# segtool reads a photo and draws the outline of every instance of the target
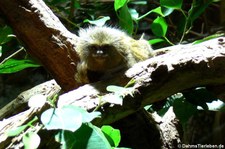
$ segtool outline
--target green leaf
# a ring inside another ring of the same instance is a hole
[[[74,0],[73,0],[74,2],[74,6],[73,7],[77,9],[82,7],[81,6],[79,2],[80,1]]]
[[[172,105],[173,107],[174,101],[178,100],[182,100],[183,98],[184,97],[180,94],[178,93],[173,95],[169,97],[168,97],[165,103],[162,108],[163,109],[161,109],[158,111],[157,112],[159,116],[163,117],[169,109]],[[154,110],[154,103],[152,107]]]
[[[110,126],[107,126],[105,125],[101,127],[101,129],[104,134],[111,145],[111,146],[116,147],[119,145],[121,138],[120,131],[117,129],[115,129]]]
[[[181,124],[185,124],[191,116],[195,114],[197,111],[197,106],[194,105],[188,102],[182,98],[183,99],[176,100],[174,101],[173,108],[175,114],[181,123]]]
[[[53,108],[46,110],[43,114],[42,112],[41,119],[42,122],[48,130],[58,129],[62,129],[66,130],[75,131],[82,125],[82,113],[83,109],[79,108],[80,107],[70,106],[65,106],[65,107],[54,109]]]
[[[106,90],[110,92],[115,92],[113,93],[122,92],[126,90],[126,88],[119,86],[114,85],[111,85],[107,86]]]
[[[132,87],[123,87],[112,85],[108,85],[110,86],[107,86],[106,90],[110,92],[112,92],[115,94],[111,95],[105,96],[103,100],[110,103],[121,105],[123,104],[123,97],[127,95],[129,95],[133,97],[135,92],[135,89]]]
[[[212,102],[213,100],[217,100],[217,97],[210,92],[204,87],[199,87],[185,92],[183,92],[183,95],[187,101],[195,105],[203,107],[204,109],[208,109],[206,102]]]
[[[191,8],[188,12],[188,17],[187,22],[188,20],[188,25],[191,26],[196,19],[203,13],[208,6],[210,4],[214,1],[212,0],[193,0]]]
[[[194,41],[192,44],[198,44],[203,42],[206,41],[216,38],[220,37],[225,35],[224,33],[219,33],[211,35],[199,40]]]
[[[128,88],[130,86],[134,86],[134,85],[136,82],[137,81],[133,78],[130,80],[129,81],[125,86],[125,88]]]
[[[160,5],[168,8],[179,9],[181,9],[183,1],[184,0],[160,0]]]
[[[83,123],[90,122],[94,119],[101,116],[101,113],[97,111],[92,112],[90,113],[85,110],[83,110],[82,112],[81,110],[82,117],[82,121]]]
[[[110,103],[117,104],[118,105],[122,105],[123,103],[123,96],[120,94],[118,94],[116,93],[112,95],[108,95],[103,97],[103,101]]]
[[[131,4],[138,5],[147,5],[147,1],[143,0],[139,1],[130,1]]]
[[[152,13],[155,13],[163,17],[167,16],[172,13],[174,9],[170,8],[167,8],[162,6],[160,7],[161,6],[158,7],[154,9],[153,9],[145,14],[136,19],[136,20],[140,20],[147,16],[148,15]]]
[[[119,24],[121,28],[125,30],[128,34],[132,34],[133,32],[134,27],[132,17],[127,5],[128,1],[129,0],[115,0],[114,3],[114,8],[117,14],[119,20]]]
[[[2,55],[2,46],[0,44],[0,58]]]
[[[115,0],[114,3],[114,7],[115,11],[116,11],[123,7],[127,4],[128,0]]]
[[[225,103],[220,100],[215,100],[217,101],[213,101],[210,103],[206,103],[209,111],[219,111],[224,112],[225,108]],[[202,108],[200,107],[197,108],[202,110]]]
[[[80,148],[86,148],[86,142],[87,142],[86,138],[84,138],[85,135],[89,135],[91,132],[91,130],[87,130],[83,132],[84,133],[79,136],[82,138],[84,139],[79,141],[80,140],[76,139],[80,137],[76,135],[76,133],[74,132],[64,130],[60,130],[55,136],[55,140],[61,144],[61,149],[66,149],[71,148],[69,149],[75,148],[80,149],[78,148],[82,149]],[[78,131],[84,126],[80,126],[82,127],[76,131]],[[76,147],[76,144],[79,144],[79,146],[77,145]]]
[[[137,19],[137,20],[141,20],[142,19],[153,12],[161,16],[165,16],[164,15],[162,11],[161,7],[156,7],[158,8],[153,9],[145,14],[141,16],[138,18]]]
[[[124,7],[120,7],[122,8],[118,10],[118,14],[119,22],[120,27],[125,30],[128,34],[132,34],[133,32],[134,27],[132,17],[127,6],[127,5],[122,6]]]
[[[22,70],[26,68],[35,67],[40,67],[40,64],[38,64],[35,62],[31,60],[27,59],[23,60],[10,59],[8,60],[2,64],[0,66],[0,73],[14,73]]]
[[[13,38],[11,37],[15,37],[13,34],[12,29],[8,26],[4,26],[3,28],[0,28],[0,45],[1,45],[8,42]]]
[[[66,131],[60,131],[55,137],[56,141],[61,143],[62,145],[62,149],[74,148],[79,149],[111,149],[111,147],[108,141],[105,136],[98,127],[94,126],[90,124],[89,125],[83,124],[76,132]]]
[[[177,33],[180,35],[186,34],[187,32],[187,25],[186,27],[187,23],[186,25],[187,21],[186,23],[187,19],[185,15],[180,16],[179,18],[175,23],[177,27]]]
[[[129,94],[129,95],[133,96],[133,95],[135,91],[136,90],[132,87],[127,87],[127,88],[119,86],[114,85],[111,85],[107,86],[106,90],[110,92],[112,92],[118,95],[124,96]]]
[[[98,147],[104,149],[109,148],[111,149],[111,146],[103,133],[99,128],[93,125],[89,126],[93,129],[93,134],[94,132],[91,142],[93,144],[88,144],[89,149],[90,148],[94,148],[95,147],[91,147],[95,144],[99,144],[100,141],[102,146],[103,147]]]
[[[37,149],[39,145],[41,140],[37,133],[35,132],[28,132],[30,133],[26,133],[23,137],[24,149]]]
[[[161,16],[165,16],[164,17],[169,15],[175,10],[172,8],[168,8],[161,6],[161,11],[163,15]]]
[[[160,15],[160,16],[164,16],[164,14],[163,14],[160,6],[156,8],[150,11],[153,12]]]
[[[22,133],[28,126],[29,125],[24,125],[20,126],[10,130],[7,132],[7,136],[12,137],[16,136]]]
[[[153,22],[151,25],[151,29],[154,34],[159,37],[165,37],[167,30],[168,26],[164,18],[162,17],[157,17]]]
[[[16,136],[20,134],[28,127],[32,125],[32,123],[38,120],[39,119],[35,116],[34,118],[25,125],[20,126],[12,129],[8,131],[7,130],[7,135],[11,137]]]
[[[139,13],[134,9],[129,9],[129,12],[134,20],[138,19],[139,15]]]
[[[165,40],[160,38],[156,38],[158,39],[152,39],[148,41],[151,45],[153,45],[158,43],[165,42]]]
[[[98,26],[102,26],[105,25],[106,21],[110,20],[110,17],[106,16],[107,17],[102,17],[101,19],[93,20],[86,19],[83,21],[84,23],[87,22],[94,25]]]

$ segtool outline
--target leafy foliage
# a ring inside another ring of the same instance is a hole
[[[92,149],[97,148],[104,149],[106,148],[117,147],[120,141],[120,134],[119,130],[116,130],[109,126],[103,126],[102,129],[92,125],[90,122],[91,121],[95,118],[99,117],[100,113],[99,112],[95,112],[89,113],[86,111],[78,107],[72,106],[69,106],[71,105],[60,108],[55,108],[49,109],[42,114],[41,119],[42,122],[46,128],[46,129],[51,130],[58,130],[58,132],[56,136],[55,137],[56,141],[60,143],[62,146],[62,148],[82,148],[80,149],[87,148]]]
[[[28,128],[33,126],[32,124],[38,120],[38,119],[36,116],[35,118],[26,124],[10,130],[10,131],[7,132],[7,135],[11,137],[16,136],[22,134],[23,138],[22,139],[24,144],[24,148],[26,149],[37,148],[40,144],[41,140],[39,136],[36,131],[29,131],[25,133],[21,133],[24,131]]]
[[[118,147],[120,140],[120,131],[109,126],[105,125],[101,127],[101,129],[91,124],[90,121],[100,116],[100,112],[94,112],[88,113],[87,111],[75,106],[70,105],[60,108],[52,108],[45,111],[41,116],[41,120],[44,126],[48,130],[55,130],[58,132],[55,136],[55,140],[61,144],[61,148],[67,149],[68,148],[78,148],[82,149],[85,148],[92,149],[96,148],[103,149],[110,149],[113,147]],[[40,144],[40,138],[37,132],[33,131],[28,131],[23,133],[27,128],[32,127],[32,123],[36,122],[39,119],[36,117],[26,124],[11,130],[7,133],[9,137],[10,136],[16,136],[22,134],[23,138],[24,148],[37,148]]]
[[[130,35],[131,34],[133,33],[133,29],[134,29],[132,17],[130,11],[129,13],[129,9],[127,5],[128,1],[129,0],[115,0],[114,5],[115,10],[119,19],[119,23],[120,27],[127,31]]]
[[[106,21],[110,20],[110,17],[107,16],[100,19],[94,20],[85,19],[83,22],[86,23],[87,22],[94,25],[99,26],[103,26],[106,22]]]
[[[191,8],[188,12],[188,15],[187,20],[186,20],[189,25],[187,26],[192,26],[194,21],[202,14],[205,10],[213,1],[214,0],[205,0],[207,1],[201,0],[193,0]]]
[[[182,98],[178,100],[175,100],[173,104],[174,112],[179,120],[182,124],[185,124],[192,115],[196,112],[197,112],[197,106],[193,105],[186,100],[183,99],[185,98]]]
[[[0,65],[0,73],[14,73],[22,70],[26,68],[35,67],[40,67],[40,64],[38,64],[32,60],[28,59],[18,60],[14,59],[10,59],[8,60],[4,63]]]
[[[39,144],[40,144],[41,140],[38,134],[34,132],[28,132],[30,133],[26,133],[23,138],[24,148],[25,149],[33,149],[38,148]]]
[[[181,0],[159,0],[153,1],[159,5],[152,4],[146,0],[140,1],[117,0],[111,5],[112,3],[105,4],[100,2],[96,2],[88,4],[84,3],[80,3],[77,1],[73,1],[73,5],[69,5],[69,1],[46,0],[46,1],[61,18],[76,28],[81,26],[85,26],[88,23],[101,26],[104,24],[109,24],[115,26],[119,26],[128,33],[132,35],[136,34],[142,23],[145,24],[144,28],[151,29],[150,33],[154,34],[149,42],[152,44],[162,43],[166,43],[172,45],[175,43],[180,43],[187,39],[188,36],[193,27],[195,21],[198,20],[205,11],[214,1],[212,0],[208,0],[206,1],[202,0],[196,1],[198,0],[188,1],[188,2]],[[162,28],[168,28],[164,34],[158,34]],[[83,19],[82,21],[76,15],[78,13],[79,15],[82,11]],[[75,17],[71,17],[73,12],[75,13]],[[138,7],[140,7],[142,11],[138,10]],[[153,21],[145,21],[149,19]],[[101,21],[100,25],[97,21]],[[141,12],[144,10],[146,13]],[[75,9],[77,11],[71,11]],[[67,7],[62,7],[66,5]],[[155,26],[160,26],[156,28]],[[117,17],[115,20],[115,16]],[[109,21],[108,16],[110,19]]]
[[[102,126],[101,129],[107,139],[111,145],[112,146],[118,147],[116,146],[118,146],[121,139],[120,135],[120,131],[116,129],[114,129],[110,126],[104,125],[106,126]]]
[[[75,131],[81,127],[82,123],[89,122],[100,115],[100,113],[99,112],[87,113],[85,110],[78,107],[72,106],[64,106],[66,107],[58,108],[53,108],[49,109],[42,114],[41,119],[42,122],[48,130],[56,129],[60,129],[72,131],[74,132]]]
[[[187,101],[188,101],[194,105],[199,106],[203,107],[202,108],[207,110],[208,108],[206,103],[209,102],[211,102],[218,99],[210,92],[204,87],[199,87],[197,88],[196,88],[192,90],[187,92],[183,92],[183,95]]]
[[[107,139],[101,130],[97,127],[90,124],[86,125],[87,124],[83,124],[80,129],[75,132],[67,131],[63,131],[65,130],[59,131],[59,132],[55,137],[57,141],[61,143],[63,149],[72,148],[85,149],[83,148],[93,149],[97,148],[102,149],[110,149],[111,147],[111,146]]]
[[[157,111],[158,115],[162,117],[163,117],[170,107],[173,107],[174,112],[176,116],[179,120],[183,126],[184,126],[190,117],[194,115],[200,110],[220,111],[224,111],[225,105],[222,101],[218,99],[210,92],[205,88],[203,87],[199,87],[184,92],[182,93],[178,93],[167,98],[166,102],[162,104],[161,108],[156,109],[154,104],[145,108],[151,112]]]
[[[24,58],[26,59],[19,60],[11,58],[12,57],[15,55],[13,54],[7,58],[4,59],[0,64],[0,74],[10,73],[14,73],[22,70],[26,68],[37,67],[41,67],[39,66],[41,65],[34,61],[35,60]],[[16,37],[17,36],[13,35],[12,29],[8,26],[2,26],[4,27],[0,27],[0,57],[1,57],[3,52],[8,50],[5,48],[4,48],[6,44],[8,44],[12,39]],[[17,52],[14,53],[17,54]],[[21,49],[23,49],[22,47]]]
[[[36,122],[38,119],[36,116],[35,118],[26,124],[13,129],[12,129],[9,131],[7,133],[8,136],[17,136],[18,135],[27,128],[30,127],[32,127],[32,123]]]
[[[161,37],[165,37],[167,31],[167,27],[168,27],[166,22],[164,18],[162,17],[158,17],[153,21],[153,25],[152,23],[151,28],[153,29],[153,33],[157,36]]]
[[[176,9],[181,9],[183,1],[184,0],[160,0],[161,7],[162,6],[169,8]]]
[[[8,42],[14,37],[15,37],[13,34],[12,30],[9,26],[5,26],[1,28],[0,29],[0,45],[2,45]]]

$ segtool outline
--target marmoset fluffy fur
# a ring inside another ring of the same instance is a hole
[[[124,32],[116,28],[109,27],[103,26],[105,27],[90,27],[86,29],[81,29],[79,32],[79,38],[76,49],[80,57],[80,62],[77,67],[77,73],[75,77],[78,82],[83,83],[89,83],[98,81],[103,79],[108,77],[106,76],[112,72],[121,70],[125,70],[129,68],[134,64],[140,61],[142,61],[152,56],[152,49],[150,45],[146,40],[142,39],[136,40],[132,38]]]

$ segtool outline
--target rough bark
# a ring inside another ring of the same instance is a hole
[[[181,91],[187,89],[199,86],[218,86],[225,83],[225,37],[215,39],[211,40],[195,45],[186,45],[171,47],[168,53],[151,58],[149,60],[136,64],[130,69],[125,74],[111,80],[83,86],[76,90],[67,93],[60,96],[58,104],[60,106],[67,104],[72,104],[83,107],[89,110],[94,109],[99,102],[99,95],[105,92],[105,88],[109,85],[116,84],[124,85],[133,78],[136,82],[133,88],[135,99],[128,95],[123,99],[123,106],[117,105],[108,109],[104,109],[103,118],[95,121],[95,124],[107,124],[122,118],[130,114],[147,105],[157,102],[166,98],[169,96]],[[111,98],[115,95],[113,93],[103,96],[106,97]],[[221,94],[220,97],[224,97]]]
[[[60,86],[54,81],[56,80],[51,80],[36,86],[30,89],[19,94],[17,98],[16,98],[11,102],[9,103],[1,109],[0,110],[0,119],[6,118],[24,111],[28,109],[28,108],[27,104],[29,99],[33,96],[39,94],[41,94],[49,98],[50,98],[59,93],[61,90]]]
[[[0,120],[1,118],[0,125],[0,148],[6,148],[6,146],[11,146],[8,144],[15,144],[15,142],[20,142],[20,140],[16,140],[16,138],[13,142],[12,138],[7,136],[7,132],[12,129],[20,126],[24,124],[32,119],[36,116],[38,116],[40,112],[42,113],[45,109],[49,107],[48,104],[40,108],[29,108],[28,106],[28,102],[31,97],[38,94],[41,94],[49,98],[51,98],[60,92],[61,88],[58,85],[54,80],[52,80],[39,85],[29,90],[23,92],[15,99],[7,105],[0,110]]]
[[[79,87],[75,80],[74,77],[76,65],[79,59],[74,49],[75,45],[77,39],[75,35],[71,33],[63,26],[59,20],[45,4],[42,0],[0,0],[0,11],[6,18],[9,22],[18,38],[25,46],[28,52],[35,58],[50,72],[52,76],[62,88],[66,91],[70,90],[74,88]]]

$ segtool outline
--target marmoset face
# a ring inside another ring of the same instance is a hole
[[[77,48],[78,48],[80,54],[81,60],[82,61],[86,61],[87,67],[88,70],[95,71],[103,71],[112,69],[117,67],[125,63],[126,57],[126,53],[122,51],[124,51],[126,47],[126,45],[124,45],[123,40],[125,33],[121,32],[119,32],[115,29],[103,27],[101,28],[95,27],[97,28],[92,28],[92,30],[81,30],[79,34],[80,40],[80,41]]]

